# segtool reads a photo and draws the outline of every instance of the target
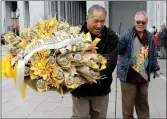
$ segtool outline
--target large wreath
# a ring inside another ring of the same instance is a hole
[[[17,87],[20,91],[23,98],[26,96],[26,84],[40,92],[46,91],[52,88],[56,88],[62,95],[66,92],[68,92],[76,88],[85,83],[96,83],[97,80],[99,80],[99,71],[104,70],[106,67],[107,60],[101,55],[96,53],[96,45],[101,39],[97,38],[93,41],[92,41],[90,33],[85,34],[80,32],[81,27],[77,26],[70,26],[68,23],[60,22],[54,19],[45,20],[35,24],[32,27],[21,30],[20,37],[13,33],[8,33],[3,37],[10,43],[8,44],[9,52],[3,57],[2,64],[2,73],[4,77],[10,78],[14,78],[15,83]]]

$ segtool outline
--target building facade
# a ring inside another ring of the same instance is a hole
[[[131,27],[133,27],[134,23],[134,17],[137,11],[146,11],[148,14],[148,23],[147,28],[149,28],[153,26],[156,26],[159,31],[160,27],[160,23],[165,22],[163,23],[167,23],[167,6],[166,8],[167,1],[2,1],[2,27],[3,25],[2,33],[4,33],[12,30],[14,25],[18,24],[19,28],[23,28],[31,25],[34,23],[39,21],[43,19],[48,19],[54,17],[60,21],[65,21],[71,24],[72,25],[77,25],[81,24],[85,21],[87,12],[87,11],[91,5],[95,4],[99,4],[105,7],[107,11],[106,22],[106,26],[111,27],[115,32],[120,33]]]

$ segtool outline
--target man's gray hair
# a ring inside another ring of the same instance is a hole
[[[88,16],[89,16],[93,15],[93,11],[96,10],[97,11],[101,11],[105,13],[105,17],[107,13],[105,8],[103,6],[99,5],[92,5],[88,10]]]
[[[160,25],[161,27],[165,27],[165,23],[163,21]]]
[[[144,15],[146,18],[148,22],[148,16],[146,12],[144,11],[140,11],[138,12],[137,12],[134,19],[136,20],[137,16],[140,15]]]

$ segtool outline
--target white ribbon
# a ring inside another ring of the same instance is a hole
[[[24,88],[24,76],[25,64],[25,60],[19,60],[18,62],[18,66],[17,69],[18,67],[17,73],[16,82],[16,86],[20,93],[23,94]]]
[[[85,39],[83,37],[79,37],[77,38],[71,39],[67,39],[54,43],[50,44],[52,43],[48,44],[44,44],[40,47],[39,47],[32,51],[30,52],[30,50],[29,51],[26,47],[27,50],[25,50],[26,53],[31,52],[23,58],[27,61],[28,61],[34,53],[43,49],[59,49],[65,47],[69,45],[73,45],[79,42],[83,42],[90,41],[90,39],[89,38]]]
[[[45,39],[42,39],[38,41],[32,43],[25,48],[24,55],[27,55],[24,57],[25,58],[18,61],[17,74],[16,85],[22,95],[23,93],[24,79],[25,63],[28,62],[31,57],[34,53],[43,49],[57,49],[65,47],[69,45],[73,45],[79,42],[90,42],[90,38],[85,39],[82,37],[79,37],[71,39],[67,39],[57,42],[51,43],[50,41],[46,42],[42,41]],[[37,46],[39,47],[35,47],[33,48],[34,50],[28,48],[32,48],[33,44],[38,44]],[[34,49],[35,48],[37,49]]]

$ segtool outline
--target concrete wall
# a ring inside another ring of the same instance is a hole
[[[146,2],[144,1],[127,1],[129,2],[125,1],[109,1],[109,9],[110,13],[109,11],[110,28],[111,28],[116,32],[119,34],[122,33],[126,30],[133,27],[135,22],[134,18],[136,13],[139,11],[146,11]]]
[[[101,6],[105,7],[105,1],[87,1],[87,12],[88,10],[92,5],[96,4],[103,5]]]

